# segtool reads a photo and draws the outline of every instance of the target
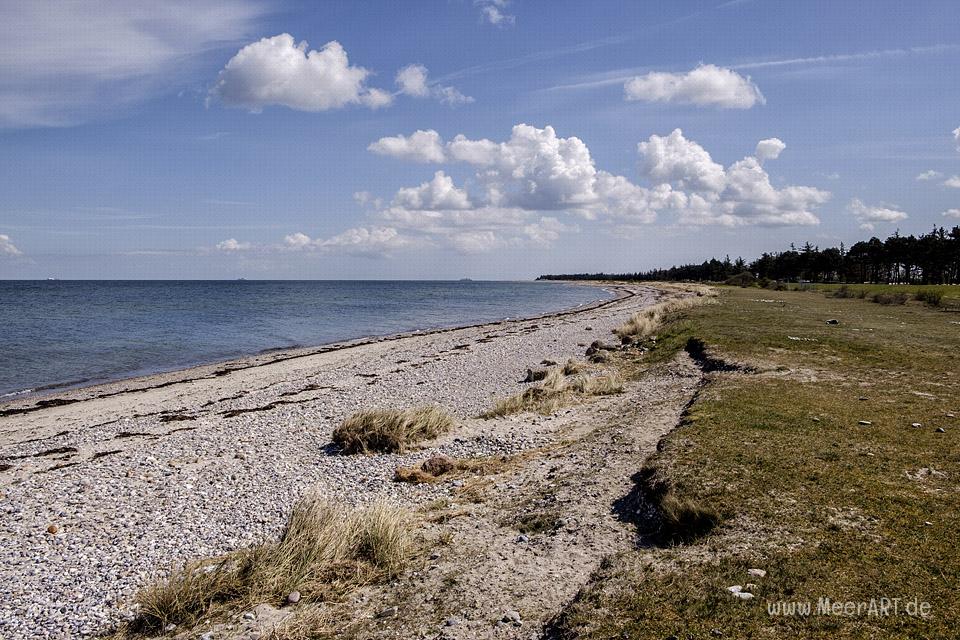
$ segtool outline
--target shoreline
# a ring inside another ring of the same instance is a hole
[[[573,285],[594,287],[614,294],[612,298],[599,300],[579,306],[566,308],[543,314],[490,321],[412,330],[393,334],[373,334],[350,339],[308,346],[267,348],[256,353],[230,358],[220,359],[138,375],[123,376],[113,379],[92,380],[42,386],[27,391],[13,392],[0,397],[0,418],[32,412],[53,406],[60,406],[90,399],[108,397],[122,393],[143,391],[173,384],[186,383],[206,377],[228,375],[233,371],[269,365],[287,360],[417,336],[429,336],[464,329],[475,329],[498,325],[559,317],[603,307],[634,295],[629,287],[621,284],[589,281],[571,282]],[[131,386],[141,382],[145,386]],[[87,396],[75,398],[74,395]]]
[[[580,419],[593,420],[593,403],[549,416],[525,415],[485,420],[476,417],[499,400],[528,388],[523,382],[529,368],[582,357],[594,340],[608,340],[612,330],[660,297],[655,288],[618,284],[616,299],[537,317],[385,337],[242,360],[69,392],[0,416],[0,483],[6,510],[0,534],[0,633],[69,638],[95,635],[132,615],[132,598],[139,588],[186,559],[222,554],[279,535],[293,505],[309,490],[350,506],[382,499],[417,509],[430,502],[454,498],[462,489],[455,483],[416,485],[393,482],[397,466],[412,466],[435,454],[464,459],[511,456],[555,445]],[[444,408],[457,422],[454,431],[421,448],[402,453],[367,456],[338,456],[330,447],[332,431],[350,415],[369,408],[406,408],[431,404]],[[600,400],[601,404],[637,402],[631,394]],[[658,393],[642,392],[639,397],[655,399]],[[649,384],[674,384],[668,377]]]

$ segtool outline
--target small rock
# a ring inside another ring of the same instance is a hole
[[[945,417],[950,418],[955,418],[955,414],[951,413],[947,413],[946,412]]]
[[[517,537],[516,542],[519,543],[525,543],[529,542],[529,537],[526,535],[522,534]]]
[[[940,427],[939,427],[934,431],[937,433],[944,433],[946,432],[944,428]]]
[[[752,576],[759,577],[765,577],[767,573],[765,570],[757,568],[748,569],[748,574]]]
[[[585,330],[588,331],[592,331],[593,329],[593,327],[591,326],[585,326]]]
[[[916,422],[914,423],[913,423],[910,425],[914,428],[918,428],[922,427],[922,423]]]
[[[430,556],[430,560],[436,560],[440,558],[440,554],[436,552],[435,552]]]
[[[248,620],[251,621],[256,619],[255,613],[251,612],[247,612],[242,615],[244,620]]]
[[[513,624],[516,626],[520,626],[522,623],[521,617],[519,612],[512,610],[510,610],[505,613],[501,619],[502,622],[507,623]]]
[[[933,524],[933,523],[929,521],[925,521],[924,524],[926,526],[932,526]]]
[[[735,594],[741,592],[743,588],[742,585],[734,585],[729,587],[728,586],[727,590]]]
[[[812,420],[813,422],[817,423],[821,421],[821,419],[817,417],[813,417]]]
[[[840,321],[836,319],[828,319],[826,322],[827,325],[839,325]]]
[[[177,627],[177,625],[173,623],[169,623],[171,624],[167,624],[164,628],[164,632],[168,633],[174,631]]]
[[[294,591],[289,593],[287,597],[287,602],[291,604],[295,604],[299,602],[301,598],[301,595],[299,591]]]
[[[734,596],[742,600],[749,600],[754,598],[754,595],[751,593],[742,591],[734,594]]]
[[[456,626],[460,624],[460,620],[454,617],[452,617],[445,620],[445,626],[452,627],[452,626]]]
[[[872,425],[872,422],[870,421],[865,420],[861,420],[857,423],[860,425],[868,426]]]
[[[861,401],[865,401],[869,399],[866,397],[861,396],[861,397],[858,398],[860,402]]]
[[[377,615],[378,618],[386,618],[395,617],[398,613],[398,606],[392,606],[380,611]]]
[[[204,633],[200,636],[200,640],[214,640],[215,636],[216,635],[212,632],[207,632],[205,633]]]
[[[723,631],[717,628],[715,628],[711,630],[711,635],[716,636],[714,637],[719,637],[723,636]]]
[[[55,524],[51,524],[46,529],[48,533],[52,535],[56,535],[59,531],[59,527]]]

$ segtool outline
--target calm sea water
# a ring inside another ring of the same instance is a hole
[[[579,306],[613,296],[600,288],[544,282],[278,281],[0,281],[0,397],[64,386],[87,384],[170,370],[252,354],[269,349],[319,345],[362,337],[528,316]]]

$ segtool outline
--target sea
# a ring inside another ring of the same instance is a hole
[[[569,309],[614,297],[613,292],[599,287],[559,282],[415,281],[72,281],[68,280],[16,281],[0,281],[0,400],[185,368],[280,349],[316,346],[367,337],[527,317]]]

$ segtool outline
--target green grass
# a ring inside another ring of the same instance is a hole
[[[722,524],[710,534],[687,545],[637,550],[612,557],[561,619],[560,637],[605,638],[709,637],[717,629],[726,637],[855,638],[952,638],[960,622],[956,591],[960,585],[960,556],[956,533],[960,528],[960,421],[945,414],[960,414],[959,316],[912,303],[902,306],[882,306],[865,299],[838,299],[811,292],[724,288],[717,304],[687,310],[663,327],[642,366],[668,361],[693,337],[701,339],[718,356],[752,365],[757,373],[715,374],[691,408],[684,425],[669,434],[651,462],[670,483],[678,499],[706,505],[722,515]],[[767,603],[819,600],[846,601],[915,597],[931,605],[931,616],[771,616]],[[754,583],[752,601],[737,600],[726,587]],[[747,575],[750,567],[766,570],[764,579]]]

